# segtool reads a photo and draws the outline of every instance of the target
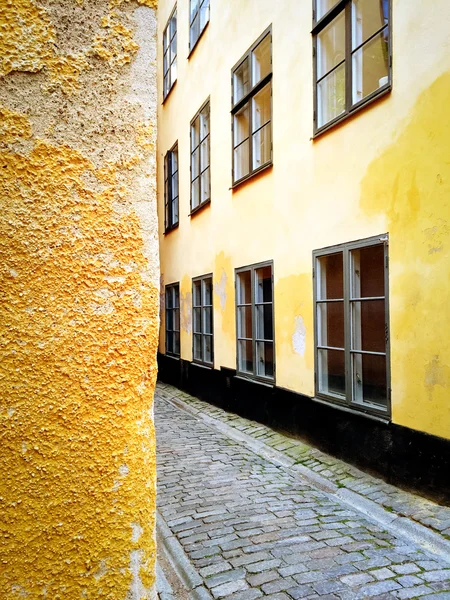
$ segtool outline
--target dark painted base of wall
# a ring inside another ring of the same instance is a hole
[[[212,404],[306,440],[322,450],[340,458],[364,470],[380,476],[388,482],[406,489],[419,492],[441,503],[450,504],[450,441],[394,424],[387,424],[349,413],[329,405],[318,404],[306,396],[275,387],[270,387],[235,377],[236,372],[231,369],[212,370],[178,359],[158,354],[159,379],[175,386]]]

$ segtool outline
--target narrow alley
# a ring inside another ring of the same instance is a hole
[[[246,437],[242,432],[226,423],[226,413],[194,398],[195,406],[186,402],[188,395],[170,386],[159,384],[155,396],[155,413],[158,453],[158,541],[163,561],[171,563],[184,582],[191,598],[249,600],[261,597],[277,600],[301,599],[416,598],[450,599],[450,545],[446,537],[417,523],[400,517],[371,500],[361,500],[361,511],[350,505],[357,493],[348,491],[349,502],[344,502],[343,486],[336,487],[341,496],[333,492],[332,474],[340,470],[329,471],[329,490],[325,491],[325,478],[303,467],[296,471],[290,467],[296,461],[279,460],[291,440],[287,436],[274,452],[255,435]],[[418,515],[435,510],[434,525],[442,529],[450,516],[450,510],[407,493],[399,492],[400,496],[418,506]],[[384,499],[392,487],[368,476],[359,481],[359,488],[373,492],[373,481],[385,490]],[[181,598],[181,593],[160,592],[160,599]],[[253,429],[260,432],[266,428],[255,424]],[[299,451],[305,446],[298,442]]]

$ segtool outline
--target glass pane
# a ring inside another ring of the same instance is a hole
[[[207,307],[202,309],[203,315],[203,330],[202,328],[203,333],[213,334],[212,315],[212,309],[211,307]]]
[[[249,373],[253,373],[253,366],[252,345],[251,341],[242,340],[238,340],[238,365],[239,371]]]
[[[252,306],[242,306],[237,308],[238,326],[238,338],[253,338],[252,327]]]
[[[269,342],[256,342],[256,357],[257,375],[269,377],[273,377],[274,372],[273,365],[274,360],[273,353],[273,343]]]
[[[249,92],[249,77],[248,58],[246,58],[240,66],[234,71],[233,80],[233,91],[234,105]]]
[[[199,196],[199,179],[196,179],[191,185],[191,200],[192,208],[196,208],[199,204],[200,203]]]
[[[271,266],[265,266],[255,270],[255,282],[256,286],[255,299],[256,303],[267,302],[272,302],[272,271]]]
[[[166,313],[166,330],[169,331],[173,331],[174,327],[173,326],[173,310],[169,309]]]
[[[203,280],[203,305],[208,306],[208,305],[212,305],[212,278],[208,278]]]
[[[170,84],[169,77],[168,73],[165,77],[164,75],[164,96],[166,96],[170,88]]]
[[[202,336],[198,334],[194,334],[194,342],[193,349],[194,359],[197,360],[202,360]]]
[[[340,63],[345,60],[345,12],[343,11],[322,31],[317,36],[317,79],[321,78]]]
[[[234,124],[233,128],[234,136],[234,144],[235,148],[240,142],[249,137],[249,106],[247,103],[241,110],[234,115]]]
[[[322,346],[327,346],[344,349],[344,302],[332,302],[330,303],[318,303],[317,308],[318,343]]]
[[[256,85],[258,82],[271,72],[271,36],[269,33],[258,45],[252,53],[252,86]]]
[[[192,23],[190,27],[190,48],[192,48],[197,40],[199,36],[200,30],[200,24],[199,15],[198,12]]]
[[[179,331],[180,329],[180,314],[179,309],[174,309],[173,312],[173,327],[174,331]]]
[[[190,0],[190,21],[192,22],[193,17],[197,11],[199,2],[199,0]]]
[[[270,162],[271,158],[271,123],[269,122],[261,129],[256,133],[252,135],[253,151],[253,169],[257,169],[258,167]]]
[[[380,33],[353,54],[352,61],[353,76],[352,87],[352,99],[353,103],[357,103],[368,95],[389,82],[389,58],[388,35],[388,27]]]
[[[174,307],[179,307],[179,286],[177,285],[173,287],[174,305]]]
[[[198,148],[192,153],[191,158],[191,178],[193,179],[199,176],[199,166],[200,148]]]
[[[212,343],[213,339],[212,336],[206,335],[204,336],[203,337],[203,358],[204,362],[212,363]]]
[[[317,261],[317,299],[343,299],[344,294],[343,289],[343,252],[337,253],[319,257]]]
[[[376,245],[351,251],[351,278],[352,298],[377,297],[383,297],[385,293],[384,277],[385,273],[384,245]]]
[[[387,405],[386,366],[386,357],[384,356],[357,354],[353,354],[353,385],[354,401],[358,403],[368,402],[377,404],[383,406]]]
[[[388,24],[388,0],[352,0],[352,47],[353,49],[360,45],[376,32],[384,26]]]
[[[332,8],[337,4],[338,0],[316,0],[316,20],[318,20],[323,16]]]
[[[171,197],[174,198],[178,197],[178,172],[176,172],[172,177],[171,184],[172,182],[171,189]]]
[[[170,64],[169,61],[169,53],[165,51],[164,50],[163,63],[163,72],[165,77],[167,73]]]
[[[208,137],[202,141],[200,147],[200,170],[203,171],[208,167],[210,163],[209,144],[209,137]]]
[[[201,281],[195,281],[193,285],[193,306],[201,306],[202,302],[201,301]]]
[[[173,336],[174,341],[173,342],[174,354],[180,355],[180,334],[179,332],[175,332],[172,334]]]
[[[199,117],[197,117],[191,126],[191,151],[193,151],[199,144]]]
[[[200,11],[200,31],[202,31],[209,20],[209,0],[205,0],[201,6]]]
[[[203,202],[209,200],[210,196],[210,171],[209,166],[201,175],[200,180],[201,178],[201,197],[200,201]]]
[[[318,378],[319,392],[338,396],[345,399],[345,362],[344,351],[332,350],[318,350]]]
[[[176,58],[177,52],[177,38],[176,33],[175,35],[171,42],[170,47],[170,61],[172,64],[175,58]]]
[[[251,296],[251,270],[241,272],[237,275],[238,285],[238,304],[251,304],[252,301]]]
[[[170,38],[174,38],[172,37],[176,34],[177,26],[177,17],[176,10],[170,21]]]
[[[352,349],[376,352],[385,352],[386,348],[385,341],[385,304],[384,300],[374,300],[376,301],[352,302]]]
[[[173,298],[172,289],[170,288],[166,288],[166,308],[169,309],[173,307]]]
[[[200,139],[202,140],[208,135],[210,131],[209,122],[209,104],[207,104],[203,109],[201,113],[200,114]]]
[[[176,57],[175,59],[172,63],[170,70],[170,88],[176,80],[177,78],[177,62]]]
[[[317,84],[317,124],[319,128],[334,119],[345,111],[345,65],[343,64],[326,77]]]
[[[237,147],[234,151],[234,180],[236,181],[240,179],[249,173],[249,141],[248,139]]]
[[[255,96],[252,101],[252,131],[254,132],[266,123],[271,120],[271,84],[269,83],[259,92]]]
[[[178,149],[171,151],[170,155],[171,165],[171,172],[174,173],[178,171]]]
[[[166,27],[163,37],[163,48],[164,54],[165,54],[169,44],[169,27]]]
[[[170,332],[168,332],[166,336],[166,353],[168,353],[173,354],[174,352],[173,338],[173,334]]]
[[[176,199],[172,201],[172,220],[170,224],[172,225],[178,222],[179,218],[178,209],[178,198],[176,198]]]
[[[200,333],[202,332],[201,323],[201,308],[194,308],[193,311],[193,329],[194,333]]]
[[[256,338],[264,340],[273,340],[273,327],[272,308],[272,304],[267,304],[265,305],[260,305],[256,306]]]

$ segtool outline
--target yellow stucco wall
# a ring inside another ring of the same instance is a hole
[[[156,19],[154,2],[40,2],[22,0],[4,3],[0,12],[0,70],[3,77],[0,88],[0,330],[0,515],[0,598],[21,598],[141,600],[154,597],[155,447],[152,409],[158,329],[159,277],[155,183],[156,79]]]
[[[432,7],[418,0],[406,3],[393,0],[393,89],[389,95],[313,141],[313,111],[311,37],[312,3],[287,0],[281,6],[268,0],[212,2],[210,22],[194,53],[188,58],[188,16],[186,3],[178,4],[178,80],[167,101],[159,107],[159,221],[163,232],[163,155],[178,139],[180,195],[180,228],[160,238],[162,282],[180,281],[182,298],[190,294],[190,278],[213,271],[215,288],[214,337],[215,368],[236,366],[234,268],[272,259],[274,263],[276,382],[279,386],[308,395],[314,395],[314,370],[312,250],[389,232],[392,416],[393,422],[450,439],[450,351],[447,297],[450,257],[450,112],[450,58],[447,23],[450,18],[450,4],[445,0],[436,0]],[[273,168],[231,191],[231,128],[230,124],[231,68],[268,25],[272,23],[273,71]],[[189,122],[209,95],[211,104],[211,206],[189,218]],[[190,361],[192,357],[191,328],[182,323],[181,357]],[[161,36],[174,2],[161,0],[159,8],[159,32]],[[160,350],[164,353],[164,335],[160,336]]]

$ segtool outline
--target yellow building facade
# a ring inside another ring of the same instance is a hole
[[[437,443],[439,459],[448,466],[450,427],[450,349],[448,297],[450,263],[450,55],[448,28],[450,5],[444,0],[431,3],[377,0],[305,1],[288,0],[281,4],[262,0],[206,2],[162,0],[159,7],[158,81],[159,89],[158,196],[163,310],[159,349],[161,377],[207,398],[320,440],[324,447],[347,456],[374,454],[358,461],[388,473],[394,461],[414,461],[415,449],[401,459],[391,456],[397,445],[423,449]],[[419,485],[432,484],[419,477]]]

